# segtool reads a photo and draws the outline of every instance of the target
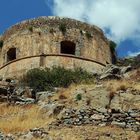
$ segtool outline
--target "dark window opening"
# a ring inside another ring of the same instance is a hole
[[[61,53],[66,54],[70,54],[75,55],[75,45],[76,47],[75,43],[74,43],[70,41],[62,41],[61,44],[61,51],[60,49]]]
[[[16,48],[12,48],[8,50],[7,55],[7,62],[11,61],[15,59],[16,59]]]

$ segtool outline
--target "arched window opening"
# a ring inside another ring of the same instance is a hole
[[[10,48],[7,53],[7,62],[11,61],[15,59],[16,59],[16,48]]]
[[[64,54],[68,54],[75,55],[75,45],[76,47],[75,43],[74,43],[70,41],[62,41],[61,43],[61,47],[60,52]]]

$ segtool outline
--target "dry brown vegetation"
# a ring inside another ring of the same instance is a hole
[[[126,91],[127,89],[128,88],[133,86],[134,87],[132,84],[133,83],[131,83],[126,80],[110,80],[109,82],[108,80],[106,84],[105,82],[108,92],[109,90],[109,104],[110,104],[115,95],[116,93],[117,95],[117,91],[121,90]]]
[[[32,128],[39,127],[43,127],[48,126],[46,125],[54,120],[55,119],[46,116],[45,114],[46,112],[41,111],[43,110],[39,110],[39,106],[35,105],[36,104],[30,105],[23,105],[25,106],[19,105],[9,105],[6,103],[1,103],[0,106],[0,130],[5,133],[10,133],[23,132],[28,130]],[[74,90],[77,85],[74,84],[70,86],[69,89],[62,88],[59,92],[52,97],[52,100],[58,100],[62,101],[68,98],[68,99],[72,96],[71,94],[73,90]],[[51,98],[50,96],[48,99],[48,101],[50,97]]]
[[[140,68],[135,70],[131,73],[130,77],[132,81],[133,80],[140,82]]]
[[[85,126],[81,126],[65,127],[58,127],[57,129],[53,129],[49,131],[49,135],[56,140],[91,140],[95,139],[106,140],[110,140],[111,138],[105,134],[108,133],[110,135],[115,135],[117,140],[127,139],[132,140],[137,140],[137,134],[136,134],[133,132],[128,131],[116,126],[106,126],[102,127],[91,125],[83,125]]]
[[[132,87],[133,87],[133,84],[130,82],[126,80],[111,80],[106,83],[106,84],[108,91],[116,93],[117,91],[121,90],[125,91],[127,88]]]
[[[6,104],[0,104],[0,127],[1,131],[5,132],[6,133],[22,132],[31,129],[29,128],[42,127],[48,124],[51,119],[52,118],[45,118],[45,122],[44,119],[43,114],[41,114],[41,113],[36,105],[17,106],[10,106]]]
[[[67,98],[64,94],[60,94],[59,97],[60,100],[67,99]]]
[[[140,134],[137,139],[138,140],[140,140]]]
[[[117,92],[113,92],[113,91],[109,93],[109,97],[110,101],[112,100],[116,93]]]
[[[60,88],[56,94],[54,94],[48,98],[44,99],[45,102],[48,102],[48,100],[51,100],[52,102],[56,101],[56,102],[61,104],[61,103],[65,105],[65,107],[73,107],[80,108],[87,105],[88,106],[93,106],[93,102],[96,105],[96,100],[94,96],[100,91],[101,93],[106,94],[108,99],[108,95],[112,98],[113,98],[118,90],[125,90],[129,87],[140,87],[139,84],[133,83],[126,80],[111,80],[104,83],[102,83],[102,86],[96,85],[100,87],[97,88],[95,84],[91,84],[83,85],[72,84],[69,88]],[[55,118],[48,118],[44,111],[39,111],[39,107],[36,105],[26,105],[22,106],[16,105],[9,105],[2,103],[4,104],[0,104],[0,127],[1,131],[7,133],[24,132],[30,129],[30,128],[41,127],[47,128],[47,125],[51,122],[53,122]],[[112,136],[115,132],[115,134],[118,139],[118,140],[123,138],[122,137],[126,138],[127,137],[131,140],[135,140],[139,139],[138,135],[132,131],[128,130],[128,131],[118,127],[114,126],[105,126],[105,127],[90,125],[85,125],[81,126],[72,126],[68,127],[62,126],[54,128],[51,128],[46,130],[49,134],[49,136],[53,138],[55,140],[81,140],[97,138],[103,139],[107,139],[110,138],[105,135],[105,134],[109,132]],[[80,88],[81,89],[82,89],[84,93],[82,95],[83,99],[79,101],[76,101],[75,98]],[[40,139],[34,137],[33,140],[38,140]],[[104,91],[107,87],[108,91]],[[97,102],[98,105],[100,103],[98,102]],[[99,89],[104,88],[101,90]]]
[[[134,85],[134,89],[139,90],[140,92],[140,83],[138,83]]]

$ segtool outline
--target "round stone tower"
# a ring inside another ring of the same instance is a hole
[[[14,25],[5,31],[0,37],[1,44],[0,49],[0,75],[3,77],[11,77],[15,76],[17,77],[22,75],[30,69],[34,68],[43,67],[48,67],[50,68],[54,66],[61,66],[67,68],[73,69],[79,67],[90,72],[100,72],[107,64],[111,63],[111,54],[109,46],[109,43],[107,39],[104,35],[101,29],[96,26],[75,20],[67,18],[53,17],[37,17],[39,18],[30,19]]]

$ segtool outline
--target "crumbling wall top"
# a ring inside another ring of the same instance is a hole
[[[48,26],[52,28],[52,27],[57,28],[58,28],[60,24],[65,24],[68,30],[69,29],[74,28],[87,31],[101,33],[99,34],[103,35],[103,33],[101,29],[94,25],[86,24],[88,23],[78,21],[73,19],[61,17],[51,16],[45,17],[47,16],[43,16],[41,17],[35,18],[23,21],[16,24],[12,26],[5,31],[2,36],[2,39],[5,40],[9,38],[10,38],[11,35],[16,33],[18,31],[22,31],[27,29],[32,26],[32,27],[37,28],[45,26]]]

